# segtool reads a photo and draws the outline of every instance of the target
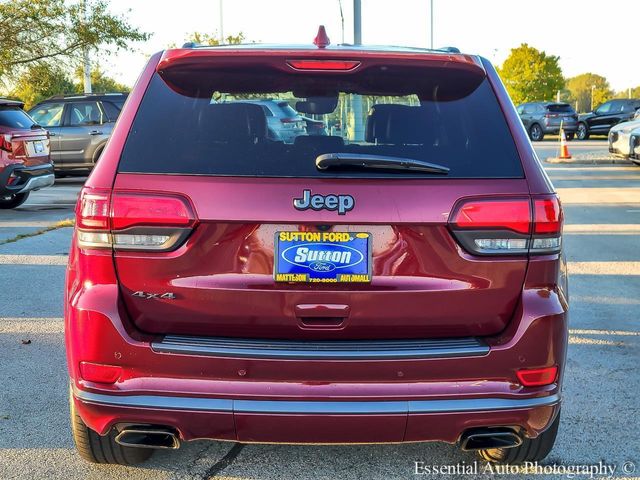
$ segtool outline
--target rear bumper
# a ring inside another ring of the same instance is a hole
[[[560,131],[560,124],[556,125],[543,125],[543,130],[545,134],[558,134]],[[566,124],[562,126],[566,134],[574,134],[577,130],[577,123],[573,124]]]
[[[473,428],[491,426],[512,426],[527,436],[533,437],[545,430],[555,417],[560,406],[559,394],[527,398],[506,398],[491,397],[468,399],[389,401],[300,401],[246,400],[158,395],[120,395],[100,394],[74,389],[74,401],[86,422],[96,419],[110,428],[119,424],[157,424],[175,428],[183,441],[201,438],[247,442],[284,443],[376,443],[430,441],[457,442],[464,431]]]
[[[6,167],[0,174],[0,195],[9,195],[25,193],[47,187],[53,185],[55,181],[53,166],[52,164],[47,164],[32,166],[25,166],[21,164],[14,164]],[[15,179],[10,185],[9,183],[10,179]]]

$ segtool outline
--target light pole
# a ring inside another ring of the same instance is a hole
[[[430,49],[434,49],[434,0],[430,0]]]
[[[92,93],[91,76],[91,67],[88,47],[83,48],[83,75],[84,93]],[[87,9],[86,0],[82,0],[81,5],[83,16],[83,20],[86,25],[88,18],[88,13]]]
[[[220,34],[219,32],[220,37],[219,42],[221,46],[225,43],[223,25],[223,0],[219,0],[219,26]]]
[[[350,114],[352,118],[353,131],[352,138],[355,141],[362,141],[364,138],[364,131],[362,105],[362,96],[357,94],[350,97],[352,97]],[[353,0],[354,18],[354,45],[358,46],[362,44],[361,19],[361,0]]]

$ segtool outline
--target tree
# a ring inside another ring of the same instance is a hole
[[[211,34],[200,32],[192,32],[184,42],[192,42],[200,45],[215,46],[220,45],[219,35],[215,32]],[[243,32],[240,32],[236,35],[229,35],[224,38],[224,44],[242,44],[245,40],[245,36]],[[169,48],[176,48],[177,44],[172,44]]]
[[[76,63],[85,49],[99,50],[104,54],[109,53],[111,49],[127,49],[129,42],[147,40],[149,36],[131,25],[124,17],[109,14],[107,0],[85,0],[87,5],[87,15],[86,20],[81,3],[73,3],[63,0],[12,0],[8,2],[0,2],[0,78],[16,78],[25,66],[35,63],[49,62],[72,59]]]
[[[637,87],[631,87],[628,89],[623,90],[616,92],[615,97],[616,98],[640,98],[640,86],[635,86]]]
[[[584,73],[566,80],[566,96],[562,96],[574,106],[577,104],[576,110],[580,112],[587,112],[609,99],[613,97],[613,93],[608,82],[605,77],[591,73]]]
[[[498,71],[512,100],[516,104],[531,101],[537,101],[552,100],[558,90],[562,89],[564,85],[564,80],[557,56],[548,55],[544,52],[523,43],[519,47],[512,49],[509,56]]]
[[[41,62],[29,65],[15,83],[15,86],[11,92],[10,95],[24,101],[27,109],[44,99],[57,94],[75,93],[75,86],[67,76],[64,70],[59,67],[53,66],[47,63]]]
[[[91,77],[92,91],[97,93],[108,92],[128,92],[132,89],[126,85],[120,83],[105,74],[98,66],[91,71]],[[75,70],[75,91],[78,93],[84,93],[83,72],[83,67],[81,66]]]

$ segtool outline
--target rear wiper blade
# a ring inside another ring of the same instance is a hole
[[[399,157],[364,154],[338,153],[329,153],[320,155],[316,159],[316,166],[318,170],[325,170],[339,168],[357,168],[402,171],[416,171],[441,174],[448,174],[450,169],[444,166],[430,163],[419,160]]]

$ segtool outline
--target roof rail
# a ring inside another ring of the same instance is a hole
[[[128,92],[96,92],[94,93],[83,93],[63,94],[55,95],[47,98],[47,100],[56,100],[72,98],[95,97],[113,96],[117,96],[128,95]]]
[[[460,49],[456,47],[450,46],[446,46],[448,47],[442,47],[435,50],[449,53],[461,53]]]

